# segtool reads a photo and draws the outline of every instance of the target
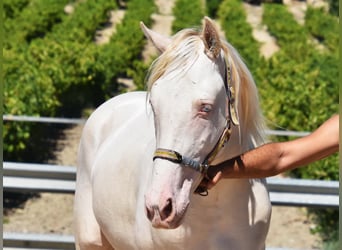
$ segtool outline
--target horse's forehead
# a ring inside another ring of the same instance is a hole
[[[210,80],[219,84],[221,84],[223,80],[224,74],[224,66],[219,63],[215,62],[210,59],[203,52],[201,53],[200,53],[198,58],[195,63],[191,66],[188,72],[188,77],[193,81],[197,83],[201,83],[207,84],[207,81]],[[214,86],[209,86],[212,87]]]
[[[157,92],[171,93],[185,91],[188,90],[207,90],[205,91],[216,93],[216,91],[222,87],[224,79],[224,67],[216,63],[210,59],[201,51],[193,62],[188,62],[188,65],[181,65],[175,70],[167,71],[161,78],[157,80],[152,89],[152,93],[154,88],[159,90]]]

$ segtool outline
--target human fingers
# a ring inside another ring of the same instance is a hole
[[[218,172],[217,172],[215,176],[210,180],[209,179],[207,185],[208,189],[209,189],[213,188],[218,182],[221,178],[222,176],[222,172],[220,171]]]

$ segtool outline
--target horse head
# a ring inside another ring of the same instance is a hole
[[[171,38],[163,36],[147,28],[141,23],[142,29],[146,37],[152,41],[155,46],[161,53],[151,66],[148,78],[149,99],[154,115],[156,146],[153,164],[150,186],[145,195],[145,203],[146,213],[153,226],[157,228],[176,228],[181,224],[190,203],[191,196],[195,191],[205,174],[206,169],[222,146],[226,143],[231,131],[231,126],[238,125],[238,112],[253,113],[253,103],[244,110],[237,108],[239,86],[244,80],[240,76],[246,68],[238,57],[234,48],[220,38],[218,31],[213,22],[208,18],[204,18],[204,23],[201,31],[186,29],[179,32]],[[239,94],[243,98],[245,94]]]

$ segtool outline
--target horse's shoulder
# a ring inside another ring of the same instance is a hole
[[[127,122],[133,114],[142,110],[145,110],[146,106],[146,92],[131,92],[123,94],[113,97],[101,105],[91,114],[86,123],[83,129],[82,136],[82,141],[86,141],[88,146],[97,148],[101,144],[108,138],[116,133],[116,131],[120,131],[119,128],[125,126]]]

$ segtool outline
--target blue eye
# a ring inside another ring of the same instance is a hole
[[[201,112],[210,113],[208,112],[212,111],[212,106],[209,104],[203,104],[201,107]]]

